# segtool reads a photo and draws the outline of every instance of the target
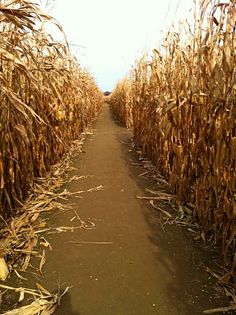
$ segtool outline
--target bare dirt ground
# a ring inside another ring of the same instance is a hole
[[[203,310],[216,307],[215,292],[212,284],[213,280],[204,270],[204,266],[209,262],[207,253],[194,242],[190,233],[177,226],[166,226],[165,233],[158,222],[156,210],[150,207],[146,201],[136,199],[136,195],[144,195],[145,187],[152,187],[152,183],[145,178],[138,175],[144,171],[139,162],[136,152],[132,151],[131,142],[132,133],[114,122],[109,111],[109,106],[105,105],[101,115],[94,125],[95,130],[93,134],[87,136],[83,150],[73,161],[73,165],[77,168],[72,175],[94,175],[67,184],[66,188],[71,191],[85,190],[102,185],[104,190],[84,194],[82,199],[71,197],[67,203],[73,203],[73,209],[65,212],[57,212],[50,217],[50,224],[54,226],[63,226],[76,225],[76,211],[82,220],[95,223],[95,228],[90,230],[81,229],[70,232],[47,236],[52,246],[52,251],[48,251],[43,280],[33,280],[42,283],[49,291],[57,290],[58,284],[72,287],[63,298],[55,314],[94,315],[179,315],[202,314]]]

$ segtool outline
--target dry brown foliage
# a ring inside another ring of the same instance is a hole
[[[132,84],[131,80],[128,78],[123,80],[116,85],[116,87],[111,96],[108,97],[107,102],[111,103],[113,113],[119,121],[119,122],[123,124],[128,128],[132,127],[133,125],[132,108],[131,100],[132,102],[131,94]]]
[[[168,32],[159,50],[154,49],[152,56],[141,58],[132,72],[128,91],[130,99],[127,104],[133,105],[134,136],[135,140],[141,147],[144,154],[154,162],[157,167],[166,177],[178,196],[179,200],[182,204],[188,204],[193,210],[193,215],[200,223],[202,232],[213,241],[221,245],[225,260],[229,255],[234,277],[236,273],[236,168],[236,34],[236,2],[232,0],[226,2],[201,0],[195,12],[194,26],[184,23],[180,27],[180,31]],[[120,103],[124,108],[127,82],[126,78],[113,92],[111,96],[111,104],[116,103],[117,109]],[[123,118],[125,113],[121,107],[120,114]]]
[[[43,177],[50,166],[58,161],[74,139],[78,138],[84,128],[96,115],[103,101],[103,97],[90,74],[80,66],[70,53],[68,45],[57,42],[43,29],[46,21],[56,22],[49,16],[42,12],[36,4],[26,0],[13,0],[11,1],[1,1],[0,8],[0,82],[1,86],[0,95],[0,214],[6,217],[13,215],[15,207],[22,204],[35,177]],[[58,23],[58,27],[62,30]]]

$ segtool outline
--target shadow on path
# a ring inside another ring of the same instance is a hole
[[[157,263],[166,269],[167,273],[171,275],[172,279],[168,286],[168,298],[175,306],[178,314],[201,314],[203,310],[222,306],[216,293],[216,283],[215,279],[205,272],[206,267],[214,267],[213,263],[213,259],[217,260],[217,254],[215,249],[208,244],[208,246],[202,243],[194,241],[193,235],[185,228],[175,225],[165,225],[160,213],[149,205],[148,201],[138,200],[142,205],[143,216],[151,229],[147,237],[152,244]],[[139,175],[146,171],[143,167],[138,154],[133,146],[132,131],[123,127],[117,135],[117,141],[121,144],[122,157],[126,162],[129,175],[142,191],[144,196],[150,194],[145,192],[145,188],[170,193],[170,189],[163,190],[163,186],[159,187],[156,181],[150,178]],[[122,127],[111,112],[110,115],[111,119],[120,127]],[[173,210],[167,205],[167,210],[171,213]]]
[[[56,310],[54,314],[57,315],[61,314],[70,315],[81,315],[81,313],[77,311],[73,311],[72,308],[71,301],[71,297],[69,292],[67,292],[63,297],[60,304]]]

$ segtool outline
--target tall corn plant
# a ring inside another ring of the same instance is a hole
[[[121,82],[116,85],[116,89],[113,93],[111,98],[109,98],[109,102],[112,108],[114,114],[120,122],[128,128],[132,127],[133,123],[132,112],[132,107],[131,100],[132,102],[131,87],[132,89],[131,80],[128,78]]]
[[[160,49],[154,49],[151,61],[144,58],[140,59],[132,73],[132,97],[134,129],[134,137],[141,147],[144,153],[155,163],[158,168],[168,179],[182,203],[186,203],[192,206],[194,218],[200,222],[202,231],[217,243],[221,245],[225,259],[229,255],[232,263],[234,276],[236,272],[235,242],[236,238],[236,154],[236,44],[236,5],[234,0],[226,2],[201,0],[195,12],[195,25],[182,24],[182,32],[168,32]]]
[[[36,4],[26,0],[15,0],[13,1],[2,1],[0,5],[0,82],[1,86],[0,93],[0,214],[6,217],[14,214],[14,207],[21,205],[28,191],[36,176],[44,176],[49,167],[59,159],[73,140],[77,138],[85,126],[97,113],[102,103],[102,95],[90,74],[80,67],[76,61],[70,54],[68,45],[54,41],[43,29],[44,22],[53,19],[42,12]]]

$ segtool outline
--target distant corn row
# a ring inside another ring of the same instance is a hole
[[[112,97],[109,97],[109,102],[112,106],[113,112],[117,119],[128,128],[132,127],[133,125],[132,108],[131,99],[131,95],[132,81],[128,78],[123,80],[116,85],[116,89],[112,92]]]
[[[1,1],[0,8],[0,82],[1,86],[0,93],[0,214],[6,217],[14,214],[14,207],[19,206],[26,196],[31,184],[36,176],[43,177],[51,165],[57,162],[74,139],[78,138],[80,134],[89,121],[94,118],[102,103],[103,97],[90,74],[81,68],[71,55],[67,46],[53,40],[43,29],[43,23],[51,18],[40,11],[37,6],[26,0],[16,0],[14,1]]]
[[[232,0],[225,3],[202,1],[193,27],[189,25],[182,25],[182,32],[168,32],[160,50],[154,50],[152,56],[141,58],[131,74],[130,84],[125,80],[117,86],[111,96],[111,103],[124,122],[131,108],[126,108],[125,103],[133,107],[134,135],[135,140],[141,147],[144,154],[149,157],[166,177],[178,196],[180,201],[192,207],[194,216],[200,223],[203,233],[222,246],[225,257],[229,254],[233,263],[234,275],[236,273],[236,124],[236,2]]]

